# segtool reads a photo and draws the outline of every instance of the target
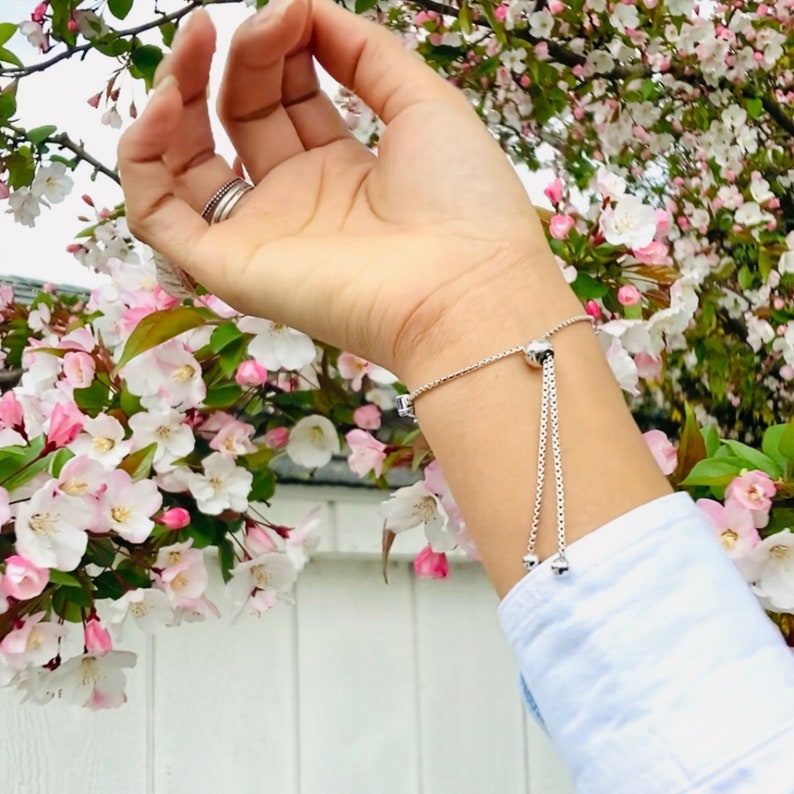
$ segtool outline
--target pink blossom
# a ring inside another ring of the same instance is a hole
[[[435,552],[429,544],[416,556],[413,562],[414,571],[418,577],[432,579],[443,579],[447,577],[449,573],[449,566],[446,554],[443,552]]]
[[[760,536],[754,525],[753,513],[736,502],[727,502],[724,506],[715,500],[702,498],[695,503],[705,513],[713,527],[716,536],[732,559],[738,559],[743,557],[760,542]]]
[[[641,298],[641,293],[637,287],[633,285],[628,284],[620,287],[617,294],[617,298],[620,304],[624,306],[633,306],[640,302]]]
[[[5,428],[21,430],[24,426],[24,415],[22,407],[13,391],[9,391],[0,396],[0,428]]]
[[[549,200],[553,206],[557,206],[562,200],[564,190],[562,182],[557,176],[544,190],[543,193]]]
[[[373,470],[376,476],[381,477],[383,465],[386,455],[385,451],[387,447],[376,439],[369,433],[360,429],[353,429],[345,437],[351,452],[348,462],[349,468],[361,478]]]
[[[103,656],[112,650],[112,641],[108,630],[104,628],[98,618],[92,617],[85,623],[84,630],[84,640],[85,652],[97,656]]]
[[[68,383],[75,388],[86,388],[90,386],[94,378],[96,367],[93,357],[87,353],[74,351],[65,354],[63,361],[63,373]]]
[[[340,375],[344,378],[351,380],[351,388],[355,391],[359,391],[362,387],[362,379],[366,376],[376,383],[387,384],[396,382],[396,376],[383,368],[373,363],[347,352],[342,352],[339,357],[337,364]]]
[[[63,447],[73,442],[83,428],[85,418],[75,403],[57,403],[50,417],[49,428],[47,435],[47,444],[52,447]]]
[[[725,493],[726,503],[734,502],[755,513],[768,514],[772,504],[772,498],[776,492],[776,486],[768,474],[759,470],[752,470],[735,477],[728,486]],[[765,526],[765,522],[759,525],[756,516],[756,526]]]
[[[24,623],[7,634],[0,643],[0,647],[6,664],[13,670],[22,670],[30,666],[40,666],[46,664],[58,654],[59,640],[66,632],[65,626],[51,622],[42,622],[45,615],[43,611],[30,616]]]
[[[551,217],[549,231],[550,235],[555,239],[561,240],[566,238],[575,224],[575,220],[572,216],[557,214]]]
[[[659,356],[654,356],[645,352],[639,352],[634,357],[634,361],[639,378],[652,381],[658,380],[661,376],[662,370],[662,358]]]
[[[156,523],[160,524],[170,530],[178,530],[187,526],[190,522],[190,514],[186,509],[178,507],[174,507],[163,512],[160,516],[155,519]]]
[[[35,565],[20,555],[12,555],[7,558],[5,572],[3,579],[3,587],[7,594],[19,600],[25,600],[36,597],[41,594],[49,581],[49,570]]]
[[[252,359],[241,362],[235,374],[235,380],[238,385],[243,386],[259,386],[264,384],[267,380],[268,374],[266,369],[257,360]]]
[[[229,416],[216,433],[210,442],[209,447],[226,455],[234,457],[251,453],[256,451],[256,447],[250,440],[255,428],[252,425],[242,422]]]
[[[273,537],[268,529],[262,525],[252,520],[247,520],[246,525],[244,544],[246,551],[253,557],[258,557],[264,554],[273,553],[278,553],[279,549]],[[284,528],[280,531],[287,533],[287,528]]]
[[[270,429],[265,433],[264,440],[265,445],[270,449],[277,450],[284,448],[287,444],[289,440],[289,430],[285,427],[276,427]]]
[[[91,96],[87,101],[88,104],[95,109],[98,108],[102,96],[101,92]]]
[[[598,303],[594,300],[588,300],[585,306],[586,313],[590,316],[597,320],[601,318],[602,313],[601,308]]]
[[[660,430],[650,430],[642,435],[650,451],[663,474],[668,475],[672,474],[675,470],[677,466],[677,451],[664,432]]]
[[[7,199],[10,195],[10,190],[8,186],[4,181],[0,180],[0,200]]]
[[[208,582],[208,575],[201,550],[191,548],[193,541],[191,539],[183,543],[171,545],[160,549],[153,568],[159,571],[155,580],[156,586],[167,594],[175,606],[188,608],[204,595]]]
[[[662,241],[653,241],[641,248],[636,249],[632,252],[635,257],[644,264],[651,265],[660,265],[669,262],[669,254],[667,246]]]
[[[358,427],[367,430],[378,430],[381,426],[381,412],[377,405],[371,404],[367,404],[356,409],[353,414],[353,420]]]
[[[427,489],[439,498],[443,507],[449,518],[453,523],[459,525],[463,523],[463,519],[450,488],[437,461],[434,460],[424,468],[424,481]]]

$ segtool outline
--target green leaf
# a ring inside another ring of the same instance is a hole
[[[748,463],[747,468],[751,468],[758,469],[766,473],[773,479],[779,479],[782,475],[782,470],[773,459],[761,452],[747,445],[735,440],[725,440],[723,443],[731,450],[736,457]]]
[[[717,458],[702,460],[696,464],[685,479],[680,484],[684,486],[724,486],[729,484],[741,471],[743,467],[741,462],[735,459]]]
[[[206,320],[206,313],[191,307],[180,307],[175,309],[167,309],[158,311],[144,317],[134,329],[126,344],[120,360],[115,369],[114,374],[118,373],[129,361],[146,351],[185,332],[205,324]]]
[[[226,346],[221,353],[219,362],[221,374],[227,379],[232,378],[235,372],[247,350],[247,344],[246,340],[241,338]]]
[[[571,286],[578,297],[583,300],[603,298],[610,290],[607,285],[596,280],[587,273],[580,271]]]
[[[782,455],[789,460],[794,460],[794,420],[791,420],[785,425],[779,441],[779,450]]]
[[[235,324],[230,322],[225,322],[214,329],[210,338],[210,349],[214,354],[218,354],[227,346],[244,337]]]
[[[108,599],[111,600],[117,600],[122,597],[128,590],[113,571],[106,571],[93,578],[93,582],[95,590],[94,595],[95,599],[100,600]]]
[[[27,146],[21,146],[13,152],[5,157],[5,165],[9,172],[8,183],[10,187],[16,190],[20,187],[29,186],[33,181],[35,174],[35,165],[31,149]]]
[[[703,437],[706,449],[706,457],[712,457],[720,447],[720,440],[719,435],[715,427],[711,426],[708,426],[701,429],[701,433]]]
[[[110,567],[114,562],[116,558],[116,548],[112,541],[108,538],[92,538],[89,541],[85,557],[91,562],[101,567],[106,568]]]
[[[162,51],[159,47],[152,45],[144,45],[132,50],[130,57],[133,65],[145,82],[147,90],[152,87],[155,71],[157,67],[164,55]]]
[[[127,16],[132,8],[134,0],[108,0],[107,8],[113,15],[113,16],[120,20],[124,20]]]
[[[378,0],[356,0],[355,5],[355,13],[360,14],[364,13],[369,10],[373,8],[377,5]]]
[[[131,560],[122,560],[116,569],[118,574],[131,589],[138,588],[150,588],[152,583],[147,569],[141,565]]]
[[[63,467],[68,461],[74,457],[74,453],[70,450],[66,448],[62,448],[55,451],[49,458],[49,471],[53,477],[58,477]]]
[[[472,30],[471,10],[467,2],[463,0],[459,11],[458,20],[461,31],[467,34],[470,34]]]
[[[90,387],[79,389],[74,389],[73,398],[78,407],[93,418],[106,409],[108,403],[110,391],[107,385],[98,380],[94,380]]]
[[[138,450],[125,457],[119,465],[118,468],[122,469],[128,473],[134,481],[138,481],[147,478],[151,471],[153,462],[157,449],[157,444],[154,442]]]
[[[275,476],[271,470],[267,468],[260,468],[255,471],[250,493],[249,498],[249,502],[260,502],[267,501],[273,497],[276,489],[276,483]]]
[[[53,133],[57,131],[57,126],[53,125],[45,125],[29,130],[27,133],[27,137],[30,142],[35,145],[39,145],[47,139]]]
[[[17,55],[11,51],[4,47],[0,47],[0,62],[10,63],[14,65],[19,67],[24,68],[24,65]]]
[[[171,47],[178,27],[172,22],[167,22],[160,25],[159,28],[163,43],[167,47]]]
[[[208,390],[204,403],[206,407],[216,409],[229,408],[236,404],[243,396],[243,390],[236,383],[227,383]]]
[[[53,609],[57,615],[63,617],[66,621],[74,623],[82,623],[84,610],[88,608],[92,605],[91,595],[82,588],[72,587],[66,587],[64,588],[59,588],[53,593],[52,600]]]
[[[237,561],[235,554],[234,548],[231,542],[228,538],[224,538],[221,542],[218,543],[219,559],[222,577],[226,584],[232,578],[231,569],[236,565]]]
[[[769,457],[776,462],[782,470],[786,467],[787,458],[780,450],[781,439],[787,428],[787,424],[777,424],[769,427],[764,433],[762,443],[762,451]]]
[[[16,24],[9,22],[0,23],[0,45],[4,44],[17,32],[18,28]]]
[[[49,578],[50,582],[61,586],[73,588],[82,588],[83,584],[78,577],[71,573],[61,571],[52,569],[49,574]]]
[[[752,98],[747,101],[746,108],[749,115],[754,120],[759,118],[764,112],[763,100],[757,98]]]
[[[743,290],[747,290],[753,285],[753,275],[749,268],[744,264],[738,271],[737,277],[739,284]]]
[[[787,508],[775,507],[773,504],[768,525],[761,530],[761,534],[765,537],[785,529],[794,529],[794,508]]]
[[[16,99],[14,95],[9,93],[0,94],[0,120],[8,120],[16,113]]]

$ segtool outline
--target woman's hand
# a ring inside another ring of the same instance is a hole
[[[235,173],[214,151],[206,99],[209,68],[215,40],[212,22],[204,12],[193,13],[157,74],[158,88],[142,116],[123,137],[118,153],[131,231],[216,294],[243,311],[296,327],[315,337],[379,362],[408,380],[427,372],[413,364],[458,341],[472,312],[477,316],[476,334],[511,310],[510,301],[535,282],[558,289],[563,284],[527,195],[506,158],[463,96],[404,48],[395,35],[336,6],[331,0],[271,0],[270,5],[244,22],[234,35],[218,102],[219,115],[256,189],[243,199],[230,219],[209,228],[199,213],[211,194]],[[386,122],[377,157],[353,139],[331,101],[320,91],[313,64],[313,55],[333,77],[356,92]]]

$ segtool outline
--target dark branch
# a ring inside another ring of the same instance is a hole
[[[243,0],[190,0],[186,6],[169,14],[164,14],[156,19],[132,28],[110,32],[117,38],[130,38],[152,29],[160,27],[164,23],[178,21],[196,8],[212,5],[239,4]],[[0,67],[0,78],[21,78],[47,69],[59,62],[87,52],[94,48],[94,43],[90,41],[84,44],[68,47],[63,51],[48,59],[32,65],[21,67],[4,66]]]
[[[63,132],[49,136],[41,142],[54,145],[72,152],[78,161],[86,162],[94,168],[94,173],[101,173],[120,185],[120,178],[117,171],[109,168],[88,152],[79,144],[70,138],[67,133]],[[23,140],[28,136],[26,130],[15,125],[6,123],[5,128],[11,130],[18,139]]]
[[[62,133],[50,136],[46,139],[46,143],[51,143],[68,150],[72,152],[78,160],[85,162],[93,166],[95,174],[101,173],[115,182],[120,185],[120,178],[117,171],[109,168],[88,153],[83,147],[76,143],[65,133]]]

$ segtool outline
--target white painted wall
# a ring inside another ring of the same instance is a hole
[[[298,581],[295,606],[276,609],[262,618],[187,625],[149,639],[130,626],[123,644],[139,654],[138,666],[130,673],[128,704],[116,711],[92,713],[55,702],[46,706],[18,705],[16,692],[0,689],[0,794],[400,794],[569,794],[570,784],[545,736],[526,716],[518,695],[512,661],[496,619],[496,599],[479,567],[463,561],[455,563],[448,581],[417,581],[410,568],[410,553],[421,545],[421,538],[399,537],[389,571],[390,585],[383,584],[379,563],[380,523],[375,510],[382,495],[342,489],[282,488],[271,518],[295,523],[316,503],[325,504],[324,541],[315,558]]]

